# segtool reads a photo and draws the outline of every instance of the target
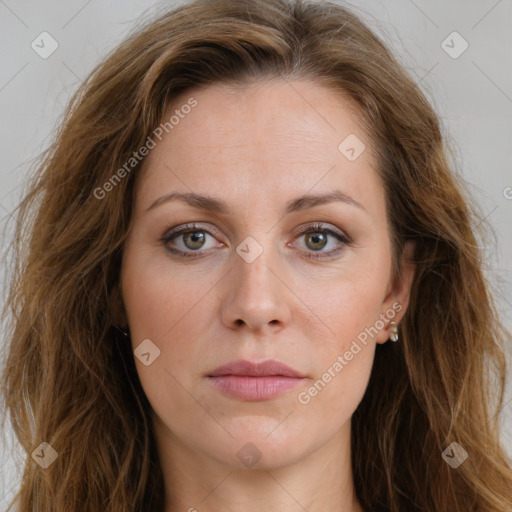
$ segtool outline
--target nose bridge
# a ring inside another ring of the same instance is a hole
[[[242,322],[252,329],[260,329],[270,323],[274,324],[286,322],[288,318],[287,310],[288,306],[285,294],[285,287],[277,276],[281,267],[278,262],[279,258],[271,231],[266,233],[263,227],[257,232],[244,238],[236,248],[236,256],[229,283],[229,289],[224,306],[223,319],[229,326],[238,325]]]
[[[276,255],[271,233],[265,233],[261,229],[259,232],[248,236],[240,242],[236,249],[237,257],[235,261],[235,272],[237,288],[242,296],[253,299],[257,296],[271,296],[277,292],[275,284],[276,277],[271,269],[276,266]]]

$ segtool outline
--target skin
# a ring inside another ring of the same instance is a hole
[[[154,429],[165,481],[166,512],[223,510],[251,512],[342,510],[346,512],[363,511],[355,496],[350,459],[351,417],[364,395],[370,376],[376,344],[389,342],[390,326],[388,321],[335,376],[307,404],[299,402],[298,395],[311,387],[350,347],[359,334],[400,303],[401,309],[392,319],[398,323],[406,311],[415,267],[404,263],[401,276],[392,280],[390,233],[386,214],[384,190],[377,176],[369,138],[358,123],[357,111],[348,100],[324,86],[306,81],[273,80],[236,88],[221,84],[187,91],[174,100],[164,119],[192,96],[198,103],[149,154],[137,182],[132,222],[124,251],[121,280],[123,323],[129,327],[133,349],[148,338],[161,352],[148,367],[135,358],[138,374],[154,413]],[[307,376],[299,386],[271,400],[252,402],[222,395],[204,376],[222,364],[241,358],[252,360],[278,359]],[[324,193],[339,189],[361,203],[362,208],[344,202],[332,202],[282,216],[281,210],[288,201],[307,193]],[[217,215],[176,200],[146,210],[155,200],[173,191],[207,195],[226,201],[231,212]],[[196,230],[205,236],[203,244],[180,235],[165,244],[161,239],[170,228],[192,222],[201,224]],[[355,161],[349,161],[337,148],[348,134],[355,134],[367,147]],[[314,221],[351,239],[347,246],[330,233],[320,240],[297,232]],[[249,264],[235,250],[250,235],[264,251]],[[262,459],[249,468],[236,456],[239,450],[250,441]],[[167,251],[168,246],[201,255],[198,259],[182,258]],[[413,247],[407,244],[404,258],[411,258]],[[319,259],[308,259],[307,253],[325,255]],[[341,251],[329,258],[326,253],[339,247]]]

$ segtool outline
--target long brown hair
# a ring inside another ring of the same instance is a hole
[[[132,351],[113,326],[123,244],[130,223],[134,186],[139,162],[100,197],[97,191],[117,173],[159,124],[168,101],[188,88],[222,82],[242,86],[249,81],[270,78],[313,80],[353,99],[373,144],[386,197],[394,251],[394,272],[399,270],[399,257],[406,240],[416,240],[416,271],[409,307],[400,326],[400,343],[378,344],[368,390],[352,418],[352,463],[357,495],[365,511],[508,512],[512,509],[512,469],[500,441],[498,412],[502,406],[506,369],[505,344],[511,337],[500,321],[486,280],[479,245],[483,227],[464,181],[449,162],[439,119],[420,90],[381,41],[350,11],[335,3],[284,0],[199,0],[182,5],[136,31],[95,69],[73,97],[53,144],[43,155],[17,213],[10,289],[4,314],[10,314],[9,344],[1,389],[17,439],[27,454],[18,499],[20,511],[143,511],[163,509],[163,479],[153,439],[149,405],[136,374]],[[43,471],[30,455],[44,441],[58,453],[58,459]],[[469,456],[456,470],[446,463],[441,453],[456,441]]]

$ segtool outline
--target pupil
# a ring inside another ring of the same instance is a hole
[[[313,242],[314,244],[318,243],[319,238],[320,239],[323,239],[323,243],[324,242],[319,249],[323,248],[325,245],[325,235],[323,234],[312,234],[314,235],[310,235],[310,239],[314,241]]]
[[[197,248],[201,247],[204,237],[204,233],[198,232],[194,232],[186,234],[185,235],[185,242],[189,239],[191,239],[193,246],[193,247],[190,248]],[[202,242],[198,244],[200,245],[194,245],[194,244],[198,242]]]

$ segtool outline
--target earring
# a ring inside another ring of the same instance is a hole
[[[391,341],[396,342],[397,342],[399,338],[398,333],[398,328],[396,322],[392,321],[391,320],[390,324],[392,327],[391,333],[390,336]]]

